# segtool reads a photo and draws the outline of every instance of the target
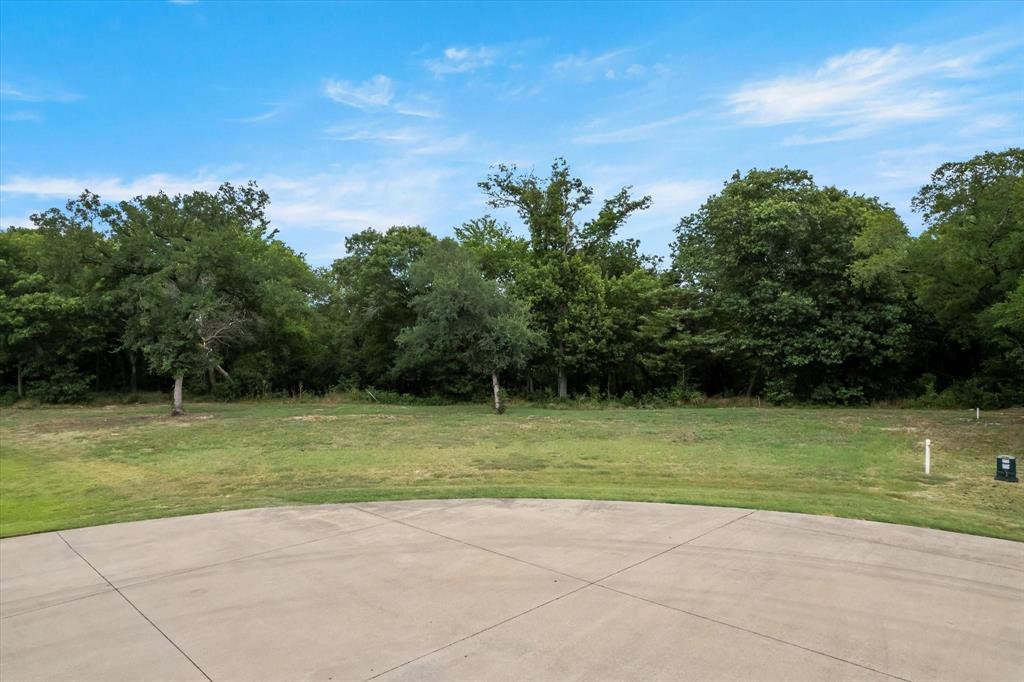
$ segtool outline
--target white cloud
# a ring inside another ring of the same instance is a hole
[[[491,66],[500,52],[497,48],[485,46],[477,47],[450,47],[444,50],[442,56],[425,60],[424,64],[435,76],[440,77],[447,74],[466,73]]]
[[[425,95],[411,94],[396,100],[395,82],[381,73],[366,81],[360,83],[331,79],[325,81],[324,92],[332,100],[348,106],[369,112],[392,111],[404,115],[423,118],[440,118],[438,103]]]
[[[784,139],[785,144],[807,144],[861,138],[888,127],[945,118],[965,111],[971,106],[963,81],[983,76],[982,66],[991,56],[1008,47],[995,45],[981,47],[973,41],[920,49],[899,44],[886,49],[860,49],[830,58],[815,70],[748,83],[731,93],[726,100],[731,113],[747,125],[762,126],[799,125],[812,128],[812,132],[795,134]]]
[[[77,197],[84,189],[88,189],[106,200],[118,201],[128,199],[140,195],[152,194],[161,191],[171,194],[200,190],[215,190],[221,182],[209,176],[196,176],[192,178],[184,178],[163,174],[149,174],[127,182],[117,177],[30,176],[14,175],[6,182],[0,185],[0,193],[11,195],[29,195],[38,197],[61,198]]]
[[[575,143],[580,144],[603,144],[638,141],[649,139],[682,122],[693,119],[697,115],[696,111],[684,114],[666,117],[658,120],[611,129],[596,131],[582,132],[571,140]]]
[[[409,116],[432,119],[441,117],[439,104],[431,98],[425,95],[410,95],[402,100],[396,101],[393,108],[397,113]]]
[[[453,153],[466,147],[471,137],[468,133],[454,136],[446,136],[435,131],[411,126],[392,128],[375,125],[344,125],[330,127],[324,132],[332,139],[340,141],[388,144],[401,146],[409,153],[415,155],[443,155]]]
[[[659,64],[651,68],[639,63],[625,61],[624,57],[634,51],[631,49],[617,49],[590,56],[586,51],[561,58],[551,66],[556,75],[565,78],[572,78],[588,82],[600,79],[613,80],[634,80],[649,75],[664,75],[665,67]]]
[[[75,93],[57,89],[41,88],[25,88],[5,81],[0,83],[0,98],[26,102],[56,102],[65,103],[78,100],[82,97]]]
[[[634,236],[650,232],[662,231],[667,227],[675,226],[680,219],[696,211],[705,200],[721,188],[722,183],[718,181],[696,179],[694,180],[660,180],[648,183],[642,183],[637,186],[636,193],[640,195],[650,195],[652,199],[652,208],[639,214],[628,232]]]
[[[378,126],[364,126],[342,125],[327,128],[325,132],[331,139],[342,141],[380,142],[409,143],[420,141],[423,136],[413,127],[389,128]]]
[[[67,198],[78,196],[86,187],[107,201],[117,201],[164,190],[167,194],[185,193],[197,190],[213,191],[224,181],[241,184],[252,178],[272,196],[268,214],[289,244],[309,253],[312,263],[324,263],[343,254],[343,236],[368,227],[382,229],[401,224],[425,224],[439,231],[448,227],[446,216],[463,201],[466,187],[472,187],[471,178],[456,179],[458,171],[450,167],[428,162],[425,157],[410,156],[399,160],[347,167],[336,172],[291,177],[269,174],[251,176],[237,170],[183,176],[158,173],[131,178],[110,177],[38,176],[17,175],[0,185],[0,194],[7,199],[18,197],[23,205],[26,199],[37,205],[25,211],[30,212],[63,203]]]
[[[987,149],[996,150],[1013,144],[1012,140],[990,138],[984,141],[967,143],[962,141],[952,142],[930,143],[914,147],[893,148],[881,151],[875,155],[874,182],[869,181],[864,184],[872,191],[910,189],[916,190],[928,182],[932,173],[942,164],[951,161],[966,160]]]
[[[30,228],[34,227],[30,220],[28,215],[19,216],[11,215],[2,215],[0,218],[0,230],[5,230],[10,227],[15,227]]]
[[[543,89],[541,85],[537,84],[509,84],[502,87],[496,96],[498,100],[508,100],[527,99],[538,95]]]
[[[720,188],[721,183],[707,180],[693,180],[683,181],[669,180],[655,182],[641,187],[642,193],[650,195],[653,201],[653,205],[663,210],[692,209],[697,207],[708,197]]]
[[[393,81],[387,76],[379,74],[361,83],[355,83],[347,81],[328,79],[325,84],[325,93],[330,99],[348,106],[364,110],[377,110],[385,108],[391,103],[394,97],[394,88]]]
[[[38,123],[44,121],[43,116],[36,112],[27,110],[22,110],[3,115],[2,120],[12,122],[34,122]]]
[[[585,51],[577,54],[569,55],[560,59],[553,64],[553,68],[556,73],[567,76],[573,75],[591,79],[599,75],[607,75],[608,67],[621,56],[629,52],[629,50],[618,49],[608,51],[595,55],[591,55]]]
[[[281,113],[282,109],[281,107],[275,107],[262,113],[251,116],[238,119],[238,122],[249,124],[255,124],[264,122],[272,119],[276,117]]]
[[[410,153],[419,156],[443,156],[456,153],[467,148],[471,140],[471,136],[468,132],[463,134],[424,140],[419,144],[410,149]]]
[[[959,131],[961,135],[971,137],[996,131],[1013,131],[1015,125],[1019,130],[1021,126],[1021,122],[1008,114],[985,114],[971,118]]]

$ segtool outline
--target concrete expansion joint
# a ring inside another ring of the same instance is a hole
[[[358,533],[389,524],[389,520],[357,528],[340,531],[308,540],[279,546],[257,552],[234,557],[221,561],[202,564],[188,568],[161,573],[148,577],[121,582],[119,588],[127,588],[141,586],[215,567],[227,565],[267,555],[276,552],[316,543],[345,535]],[[72,603],[119,590],[90,564],[91,568],[107,582],[110,587],[25,610],[0,616],[0,621]],[[74,551],[68,540],[59,531],[55,533]],[[74,552],[88,564],[89,563],[78,551]]]
[[[1004,570],[1024,553],[1024,544],[910,528],[741,509],[569,501],[484,500],[295,507],[49,533],[4,543],[4,629],[0,658],[12,678],[77,679],[87,670],[97,679],[154,677],[168,679],[339,677],[370,680],[419,679],[447,671],[454,677],[483,680],[514,668],[526,678],[580,673],[598,677],[612,668],[637,679],[675,669],[729,673],[734,680],[769,675],[781,679],[869,678],[910,681],[947,669],[950,679],[1020,679],[1024,658],[995,656],[1013,643],[1024,604],[1016,572]],[[233,640],[231,623],[244,623],[246,637]],[[41,656],[40,641],[67,655]],[[730,656],[737,648],[751,653],[743,659]]]
[[[906,682],[913,682],[906,678],[816,649],[804,646],[798,643],[767,634],[692,611],[669,605],[605,585],[595,585],[600,588],[647,603],[727,627],[811,653],[816,654],[863,669]]]
[[[100,571],[73,546],[59,530],[56,534],[68,547],[76,555],[96,573],[101,579],[144,619],[183,656],[187,659],[196,670],[206,679],[212,682],[211,677],[172,639],[158,626],[149,617]]]
[[[346,535],[355,534],[385,525],[386,521],[358,528],[340,531],[308,540],[279,546],[257,552],[235,557],[221,561],[208,563],[188,568],[162,573],[149,577],[123,583],[121,587],[127,588],[139,586],[161,581],[166,579],[196,572],[215,567],[227,565],[265,556],[272,553],[309,545]]]
[[[602,584],[611,578],[662,556],[751,516],[757,510],[751,510],[711,529],[594,580],[589,580],[531,562],[485,547],[427,529],[403,520],[388,519],[396,523],[452,541],[576,580],[583,584],[567,592],[435,649],[366,678],[365,682],[371,681],[504,625],[588,588],[595,587],[686,615],[727,627],[824,657],[905,682],[912,682],[906,678],[793,642],[691,611],[668,605]],[[372,514],[378,515],[370,510],[360,509]]]
[[[487,632],[590,587],[603,587],[599,583],[632,568],[636,567],[743,519],[753,514],[755,510],[751,510],[711,529],[595,580],[589,580],[560,571],[452,537],[400,520],[390,519],[396,523],[483,551],[579,581],[583,584],[569,591],[502,620],[487,627],[463,637],[369,677],[364,682],[368,682],[437,653]],[[627,597],[634,596],[622,592]],[[362,509],[368,513],[377,513]]]
[[[31,608],[0,616],[0,621],[15,618],[40,611],[65,605],[102,595],[108,594],[112,592],[109,587],[98,590],[66,599]]]
[[[744,514],[732,519],[709,530],[695,536],[655,554],[618,570],[595,581],[591,584],[596,584],[609,579],[614,576],[641,565],[668,553],[676,550],[683,546],[707,536],[726,527],[744,519],[752,515],[757,510],[752,510]]]
[[[587,583],[585,579],[542,565],[538,564],[482,546],[410,523],[403,519],[393,519],[362,508],[359,510],[379,517],[388,521],[453,542],[527,565],[575,580]]]

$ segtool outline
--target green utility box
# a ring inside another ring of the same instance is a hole
[[[1002,455],[996,457],[996,469],[995,480],[999,481],[1014,482],[1018,482],[1016,470],[1016,457]]]

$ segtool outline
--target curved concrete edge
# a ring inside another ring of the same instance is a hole
[[[891,524],[776,512],[652,503],[520,499],[469,499],[279,507],[156,519],[0,540],[0,663],[5,679],[328,679],[414,678],[475,679],[864,678],[1023,679],[1024,668],[1024,543]]]

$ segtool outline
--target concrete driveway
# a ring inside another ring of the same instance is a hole
[[[96,527],[0,541],[0,676],[5,680],[216,680],[779,679],[1024,680],[1024,544],[878,523],[738,509],[634,503],[542,500],[468,500],[336,505],[239,511]]]

